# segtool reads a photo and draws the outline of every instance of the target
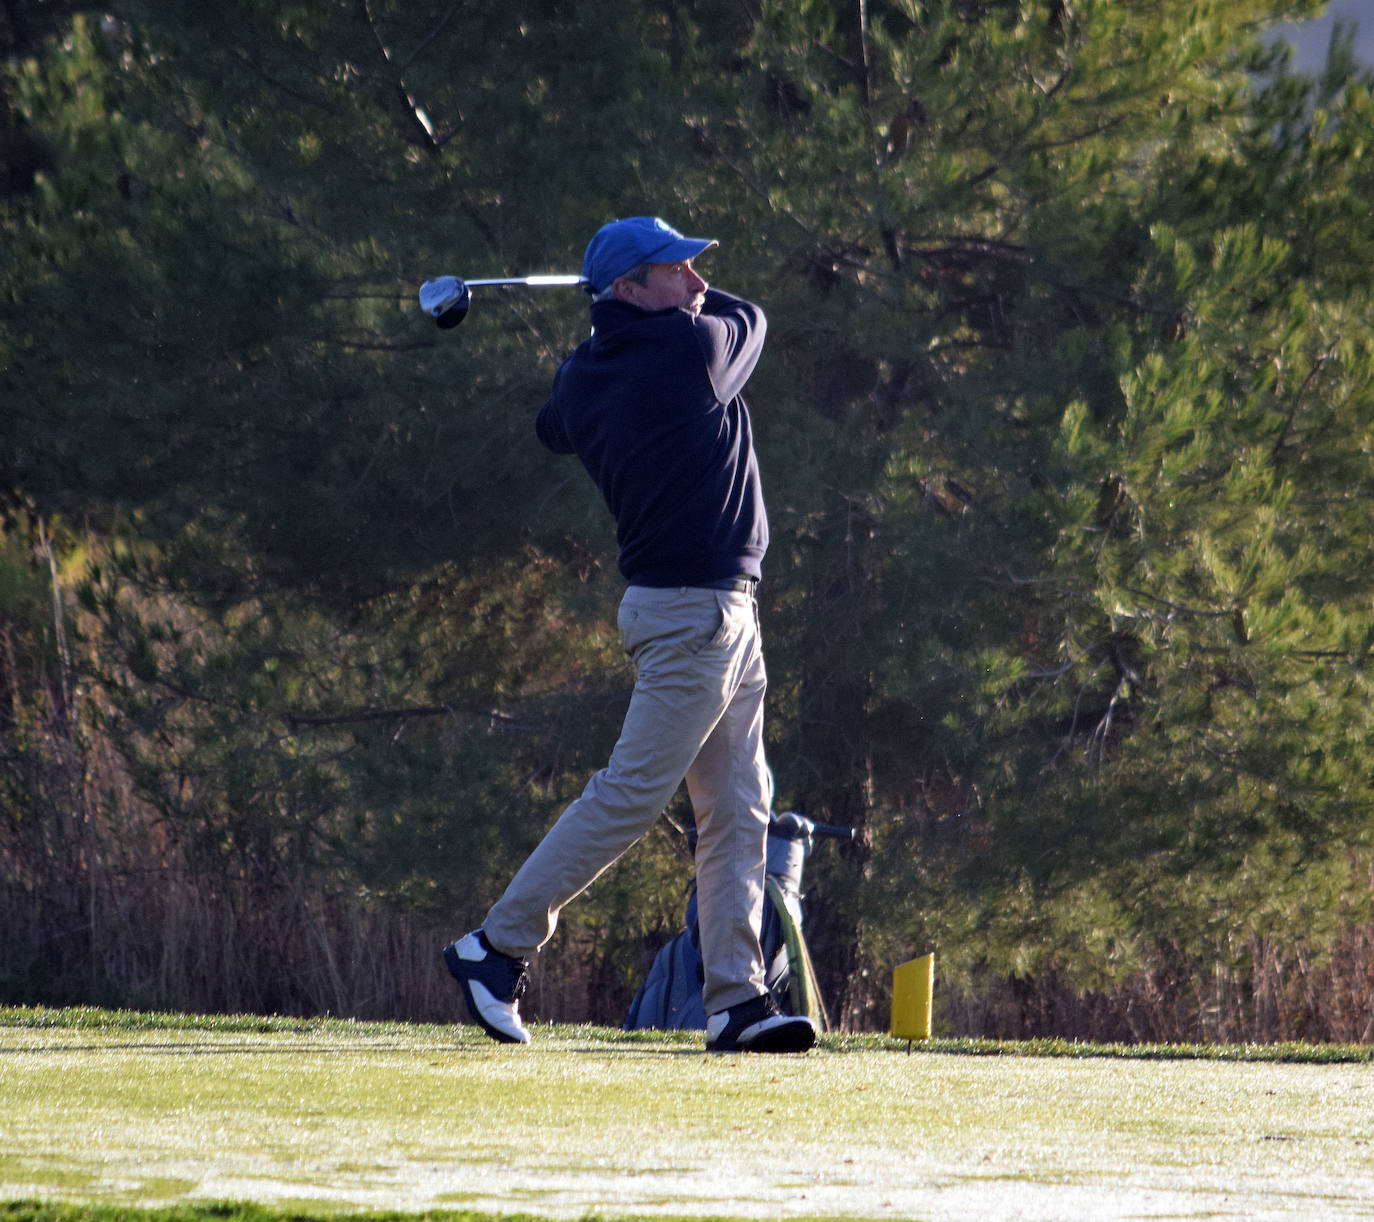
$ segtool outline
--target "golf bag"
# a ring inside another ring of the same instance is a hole
[[[805,863],[818,837],[853,840],[854,830],[818,824],[792,811],[770,815],[767,843],[764,916],[761,937],[768,986],[783,1013],[809,1016],[821,1032],[830,1026],[802,930],[803,920],[801,883]],[[623,1029],[705,1029],[706,1021],[702,997],[704,979],[698,927],[696,887],[694,883],[685,914],[685,928],[660,950],[647,977],[635,995],[623,1024]],[[694,835],[688,841],[694,849]]]

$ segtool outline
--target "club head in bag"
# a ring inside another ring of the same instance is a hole
[[[462,322],[468,311],[471,301],[471,291],[463,280],[454,276],[443,276],[425,282],[421,287],[419,295],[422,308],[433,317],[440,328],[447,329],[455,327]]]

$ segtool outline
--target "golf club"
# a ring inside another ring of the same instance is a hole
[[[457,326],[467,314],[471,300],[471,289],[476,287],[495,286],[555,287],[560,286],[585,287],[587,283],[579,274],[540,274],[518,277],[465,280],[452,275],[441,276],[425,282],[419,292],[420,303],[423,309],[433,317],[440,328],[448,329]]]

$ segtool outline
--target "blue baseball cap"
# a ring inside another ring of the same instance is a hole
[[[597,293],[605,291],[616,279],[640,264],[648,262],[670,263],[691,259],[719,244],[713,239],[688,238],[658,217],[631,217],[610,222],[602,227],[587,246],[582,271],[583,277]]]

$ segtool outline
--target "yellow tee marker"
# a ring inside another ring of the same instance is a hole
[[[910,1042],[916,1040],[930,1040],[932,1033],[932,1011],[934,968],[934,954],[930,953],[900,965],[894,969],[893,980],[891,1022],[891,1034],[894,1038],[907,1040],[910,1052]]]

